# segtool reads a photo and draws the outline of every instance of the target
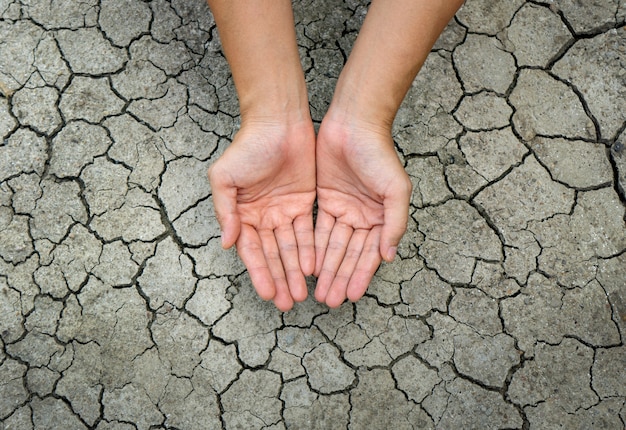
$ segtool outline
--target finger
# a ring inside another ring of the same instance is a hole
[[[327,248],[317,282],[315,293],[315,298],[320,302],[325,302],[327,294],[343,259],[351,237],[353,233],[352,227],[338,221],[334,226],[328,242]]]
[[[398,245],[407,228],[409,203],[410,203],[411,188],[412,186],[408,177],[403,187],[398,186],[393,195],[385,196],[383,203],[384,205],[384,221],[380,241],[380,254],[386,261],[391,262],[395,257]]]
[[[336,274],[326,297],[326,303],[329,307],[334,308],[340,306],[345,300],[347,296],[347,287],[364,247],[364,245],[370,231],[365,229],[357,229],[352,235],[342,262]]]
[[[298,246],[294,232],[294,228],[290,223],[279,227],[274,230],[274,233],[278,247],[282,265],[285,275],[291,298],[297,302],[305,300],[307,295],[307,291],[306,282],[300,266],[298,251]]]
[[[315,259],[314,236],[312,213],[307,215],[295,218],[293,225],[298,249],[300,267],[304,276],[309,276],[314,272],[315,266]]]
[[[360,299],[368,288],[370,282],[382,260],[379,250],[379,244],[381,237],[381,227],[375,226],[369,233],[366,239],[358,262],[347,286],[347,296],[350,301],[354,302]]]
[[[322,267],[327,248],[332,230],[335,223],[335,218],[322,209],[319,209],[316,221],[314,233],[315,259],[315,266],[314,275],[319,277]]]
[[[220,225],[221,233],[221,244],[223,248],[227,249],[233,246],[236,242],[239,236],[241,229],[240,220],[237,209],[237,188],[229,185],[220,178],[212,165],[208,172],[209,180],[211,185],[212,197],[217,220]]]
[[[274,298],[276,290],[272,276],[267,263],[259,235],[253,227],[244,224],[241,228],[241,233],[237,241],[237,251],[240,257],[247,269],[253,284],[258,295],[264,300],[269,300]]]
[[[265,258],[267,262],[270,273],[274,283],[276,292],[273,298],[274,303],[279,310],[286,311],[292,308],[293,304],[292,298],[290,294],[277,242],[273,231],[268,229],[259,230],[259,234]]]

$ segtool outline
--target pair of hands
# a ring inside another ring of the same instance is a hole
[[[223,155],[209,168],[209,175],[216,214],[222,231],[222,247],[227,248],[235,245],[259,296],[266,300],[272,300],[278,309],[286,311],[292,308],[294,303],[305,300],[308,292],[305,277],[312,274],[318,277],[315,298],[331,307],[339,307],[347,299],[355,301],[362,297],[382,260],[393,261],[399,241],[406,230],[411,183],[395,152],[390,132],[334,123],[324,120],[316,139],[312,123],[308,121],[289,126],[268,122],[245,123]],[[318,205],[317,219],[314,229],[312,211],[316,196]]]

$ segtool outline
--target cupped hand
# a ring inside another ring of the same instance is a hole
[[[324,120],[318,133],[316,150],[317,166],[317,189],[318,209],[315,231],[316,262],[314,274],[318,277],[315,298],[333,308],[341,305],[346,298],[354,302],[362,297],[382,260],[393,261],[398,244],[406,229],[412,185],[395,151],[390,131],[372,127],[347,125]]]
[[[222,156],[209,169],[209,177],[216,214],[221,228],[222,247],[227,248],[236,245],[237,252],[248,270],[252,282],[259,296],[266,300],[273,300],[277,308],[284,311],[291,309],[294,302],[303,301],[307,295],[305,276],[312,274],[315,266],[315,258],[312,210],[315,197],[315,135],[311,122],[304,121],[289,127],[279,123],[260,122],[244,124]]]

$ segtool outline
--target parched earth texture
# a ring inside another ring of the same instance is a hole
[[[237,98],[211,14],[203,0],[0,0],[0,429],[499,429],[624,429],[626,425],[626,1],[622,0],[468,0],[441,36],[409,92],[393,126],[397,151],[414,183],[409,228],[395,262],[381,267],[362,301],[331,310],[310,299],[284,314],[256,297],[245,269],[233,251],[222,251],[205,170],[231,142],[239,123]],[[315,122],[320,121],[331,99],[334,84],[366,13],[366,0],[311,0],[294,2],[297,34]]]

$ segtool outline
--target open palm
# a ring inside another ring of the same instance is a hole
[[[355,301],[362,297],[371,279],[382,260],[392,261],[399,242],[406,229],[411,183],[395,152],[390,133],[323,122],[317,138],[317,187],[318,211],[315,232],[316,264],[314,272],[318,279],[315,295],[317,300],[325,303],[331,307],[339,306],[346,298]]]
[[[216,213],[222,230],[222,246],[228,248],[235,244],[239,255],[246,266],[253,284],[260,297],[266,300],[272,299],[280,310],[289,310],[295,301],[303,301],[307,295],[305,276],[313,273],[315,261],[312,209],[315,198],[315,139],[312,124],[304,123],[287,131],[281,125],[267,124],[246,124],[237,134],[233,142],[220,158],[208,169]]]

